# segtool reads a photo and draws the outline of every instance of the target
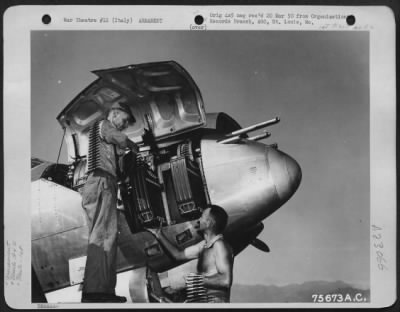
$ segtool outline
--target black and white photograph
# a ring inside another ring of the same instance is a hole
[[[152,304],[214,307],[241,304],[329,303],[371,304],[372,270],[390,270],[383,248],[384,224],[373,222],[372,211],[373,158],[371,93],[371,36],[369,30],[244,30],[237,26],[232,29],[199,31],[168,29],[32,29],[29,34],[30,155],[31,159],[29,223],[30,231],[30,268],[31,302],[35,304],[79,304],[79,308],[96,307],[134,308],[138,304]]]

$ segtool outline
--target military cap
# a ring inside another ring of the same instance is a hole
[[[126,102],[117,102],[112,105],[111,110],[119,110],[124,112],[127,113],[130,119],[130,122],[135,122],[136,120],[134,116],[131,111],[130,107],[129,106]]]

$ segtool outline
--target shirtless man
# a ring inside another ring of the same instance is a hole
[[[174,245],[170,243],[161,230],[148,229],[170,253],[177,261],[189,260],[198,258],[197,270],[197,274],[189,274],[186,278],[187,283],[203,284],[206,290],[207,296],[207,302],[229,302],[230,298],[230,289],[232,284],[233,266],[233,255],[230,247],[223,239],[222,233],[226,226],[228,217],[224,209],[216,205],[212,205],[204,210],[198,222],[198,229],[204,238],[204,240],[197,244],[182,250],[177,249]]]

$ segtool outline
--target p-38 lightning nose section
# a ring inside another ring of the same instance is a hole
[[[284,204],[296,191],[300,183],[302,174],[300,167],[295,160],[275,147],[263,144],[246,138],[233,143],[223,144],[215,135],[203,138],[201,145],[202,159],[206,184],[211,202],[221,206],[229,212],[229,222],[231,230],[243,227],[252,226],[266,218]]]

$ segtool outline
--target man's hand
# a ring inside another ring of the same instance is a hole
[[[129,139],[127,139],[127,146],[133,153],[137,154],[139,152],[139,148],[137,144]]]

